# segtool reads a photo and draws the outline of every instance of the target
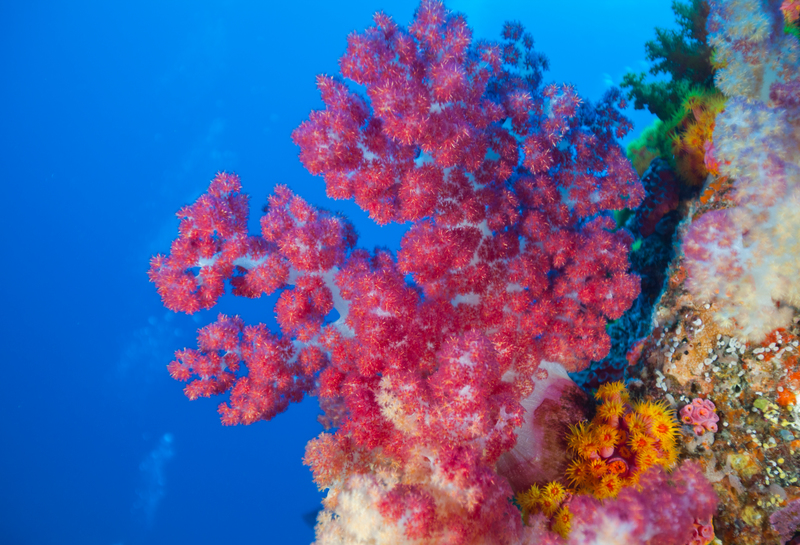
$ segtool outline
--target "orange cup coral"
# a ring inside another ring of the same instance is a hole
[[[593,420],[573,426],[568,441],[570,449],[576,455],[567,470],[567,476],[576,494],[590,494],[599,499],[615,497],[623,487],[637,484],[640,475],[649,468],[658,465],[670,470],[675,465],[677,458],[675,439],[679,431],[678,424],[671,409],[661,402],[647,402],[631,403],[627,390],[622,382],[602,384],[595,396],[601,403]]]

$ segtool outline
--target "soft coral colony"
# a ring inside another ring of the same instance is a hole
[[[632,128],[617,108],[626,104],[616,89],[595,104],[581,100],[570,85],[542,85],[547,62],[519,23],[505,24],[501,43],[474,41],[463,17],[432,1],[423,1],[407,30],[380,12],[367,32],[351,35],[340,65],[343,79],[321,76],[316,81],[325,105],[292,133],[305,168],[324,178],[330,198],[354,200],[377,224],[410,222],[398,252],[358,249],[355,229],[345,218],[311,206],[285,186],[277,186],[261,219],[261,235],[248,235],[248,201],[235,174],[218,173],[204,196],[179,212],[181,230],[168,255],[153,257],[150,274],[167,308],[190,313],[213,307],[229,283],[234,294],[254,298],[278,292],[275,312],[280,332],[224,315],[198,331],[198,348],[179,351],[168,369],[190,398],[229,393],[219,409],[224,425],[271,419],[307,394],[318,395],[327,431],[308,443],[305,460],[326,497],[317,524],[318,543],[710,543],[717,498],[697,462],[680,460],[680,430],[671,405],[663,400],[632,399],[623,382],[600,386],[597,408],[566,373],[583,370],[609,353],[608,323],[620,318],[640,294],[639,277],[628,269],[632,235],[616,226],[611,211],[637,208],[646,196],[641,182],[616,141]],[[724,166],[732,163],[726,148],[715,141],[711,152]],[[798,100],[796,85],[778,88],[787,103]],[[718,8],[717,24],[724,28],[726,11],[740,8],[733,2]],[[354,92],[346,79],[360,85],[367,97]]]

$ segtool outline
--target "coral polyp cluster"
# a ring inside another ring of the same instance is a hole
[[[687,425],[692,426],[693,430],[696,435],[701,435],[708,431],[715,433],[719,430],[717,424],[719,417],[716,413],[716,408],[713,402],[708,399],[695,398],[691,403],[683,407],[680,412],[682,422]]]
[[[576,456],[567,470],[567,476],[576,493],[591,495],[599,499],[616,497],[623,487],[636,485],[642,473],[653,466],[660,466],[666,469],[674,468],[677,458],[675,439],[678,432],[678,425],[670,408],[660,402],[643,401],[638,403],[631,403],[627,389],[621,381],[602,385],[594,396],[602,402],[592,420],[573,426],[568,441],[569,448]]]
[[[715,89],[697,87],[686,91],[682,100],[672,116],[664,120],[657,120],[642,132],[638,138],[629,143],[627,150],[628,156],[640,176],[644,176],[652,160],[661,156],[687,187],[698,189],[707,179],[709,174],[719,175],[719,164],[707,150],[713,149],[713,134],[716,116],[725,108],[727,98]]]
[[[725,97],[719,93],[714,91],[697,90],[689,93],[682,103],[682,111],[675,115],[675,128],[669,133],[677,172],[686,183],[695,186],[702,185],[709,173],[718,174],[718,164],[706,162],[706,152],[712,145],[712,138],[717,114],[724,109],[726,101]]]
[[[564,486],[557,482],[553,481],[541,487],[534,484],[531,488],[524,492],[517,494],[516,498],[523,511],[523,518],[529,513],[535,514],[542,513],[549,519],[551,531],[564,537],[568,536],[571,526],[572,515],[569,509],[568,502],[571,495]]]
[[[571,426],[566,447],[576,455],[564,473],[545,484],[535,484],[515,496],[516,503],[521,508],[526,544],[549,545],[621,544],[630,545],[707,545],[715,538],[712,517],[716,509],[716,495],[695,462],[677,462],[679,427],[671,408],[663,402],[641,401],[633,403],[623,381],[601,384],[595,397],[601,402],[593,419]]]

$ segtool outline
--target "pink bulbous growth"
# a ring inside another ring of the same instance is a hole
[[[685,424],[693,427],[693,430],[696,435],[701,435],[707,431],[714,433],[718,431],[717,423],[719,420],[714,403],[707,399],[695,398],[691,403],[683,407],[680,411],[681,421]]]
[[[714,540],[715,536],[712,519],[710,517],[704,520],[695,519],[692,526],[694,526],[691,540],[689,541],[687,545],[708,545]]]

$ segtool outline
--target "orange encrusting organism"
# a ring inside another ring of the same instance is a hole
[[[786,374],[781,387],[777,394],[776,402],[781,406],[786,407],[790,405],[798,405],[798,400],[795,392],[800,392],[800,359],[796,354],[785,359],[783,366]]]
[[[728,176],[718,176],[710,180],[700,196],[700,202],[704,205],[711,201],[712,197],[718,194],[728,180]]]
[[[784,328],[780,327],[767,334],[765,338],[760,344],[764,350],[760,352],[761,359],[766,362],[771,361],[778,351],[776,347],[774,351],[770,348],[777,345],[785,345],[797,339]]]

